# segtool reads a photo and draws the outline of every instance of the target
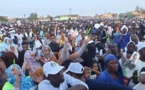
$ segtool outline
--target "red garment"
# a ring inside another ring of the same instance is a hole
[[[126,58],[129,60],[131,56],[128,54],[126,54]]]
[[[129,82],[129,79],[125,77],[124,76],[123,82],[124,80],[124,85],[127,86],[128,86]]]

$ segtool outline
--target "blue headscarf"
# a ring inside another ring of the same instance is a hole
[[[117,58],[112,54],[109,54],[105,57],[104,62],[105,67],[109,61],[112,60],[116,60],[118,62],[119,68],[118,66],[118,71],[116,73],[118,76],[119,77],[118,80],[116,80],[112,77],[111,76],[108,71],[107,69],[101,73],[102,74],[98,77],[98,81],[109,82],[110,83],[123,84],[123,75],[122,70]]]
[[[21,78],[19,86],[20,84],[20,90],[28,90],[35,85],[32,79],[28,77],[25,76],[23,72],[21,72]],[[8,82],[13,86],[14,86],[16,80],[15,75],[11,74],[11,71],[13,67],[16,67],[17,69],[22,71],[20,67],[21,66],[19,66],[16,64],[12,64],[11,66],[7,68],[5,72],[8,78]]]
[[[115,55],[111,54],[109,54],[105,57],[104,62],[105,67],[108,61],[109,62],[111,60],[116,60],[118,63],[118,71],[117,72],[121,73],[123,77],[122,69],[120,64],[118,60]]]

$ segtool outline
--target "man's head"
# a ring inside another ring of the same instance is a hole
[[[141,70],[141,72],[139,78],[140,82],[143,84],[145,84],[145,68],[144,66]]]
[[[46,77],[50,82],[53,86],[58,87],[59,87],[60,84],[64,82],[63,71],[64,67],[62,66],[61,66],[53,61],[52,61],[45,63],[43,67],[43,71]]]
[[[132,34],[134,35],[131,35],[131,41],[132,41],[136,44],[138,44],[139,40],[138,36],[136,34]]]
[[[50,33],[48,32],[46,32],[45,35],[45,37],[49,38],[50,37]]]
[[[86,33],[82,33],[81,36],[83,39],[84,39],[86,35],[84,34]]]
[[[54,34],[52,34],[50,38],[52,40],[50,41],[54,43],[55,41],[56,43],[56,38]]]
[[[41,35],[39,35],[41,34],[37,35],[37,39],[40,40],[41,40]]]
[[[123,25],[121,29],[121,32],[125,35],[128,31],[128,29],[126,25]]]
[[[66,69],[66,73],[67,73],[73,77],[77,79],[82,79],[84,71],[84,67],[79,63],[70,63],[70,64],[67,70]]]
[[[28,50],[28,43],[26,42],[22,42],[22,47],[24,51]]]
[[[141,57],[145,57],[145,45],[143,41],[142,43],[138,45],[138,49],[140,56]]]
[[[109,43],[109,48],[112,54],[117,54],[118,52],[118,47],[116,43],[111,43],[110,45]]]

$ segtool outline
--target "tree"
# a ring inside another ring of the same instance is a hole
[[[29,17],[27,19],[31,21],[35,21],[38,20],[38,16],[37,13],[31,13]]]
[[[141,8],[141,10],[140,8],[141,12],[140,10],[141,14],[145,14],[145,9]]]
[[[113,13],[115,14],[112,14],[112,17],[117,17],[117,14]]]
[[[136,12],[139,12],[140,10],[139,6],[138,5],[135,9]]]
[[[24,20],[24,18],[16,18],[16,21],[20,20]]]
[[[125,17],[133,18],[137,16],[135,15],[131,12],[127,12],[125,13],[121,13],[120,12],[119,17],[124,18],[122,17],[126,18]]]
[[[0,21],[7,22],[5,21],[9,21],[7,19],[1,16],[0,17]]]
[[[48,18],[51,22],[53,19],[53,17],[49,15],[47,15],[47,20]]]

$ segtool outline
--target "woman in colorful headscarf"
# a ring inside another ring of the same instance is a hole
[[[5,63],[4,64],[3,60],[0,59],[0,90],[2,90],[2,88],[7,79],[5,72],[6,68]]]
[[[35,56],[36,53],[30,50],[27,50],[25,53],[24,58],[24,62],[22,68],[22,69],[25,74],[26,68],[26,67],[28,64],[30,68],[29,73],[30,74],[31,74],[39,67],[41,67],[41,63],[40,62],[36,60],[36,54]]]
[[[2,90],[28,90],[33,86],[36,84],[32,83],[33,82],[29,79],[27,79],[27,76],[26,78],[20,67],[16,64],[12,64],[11,66],[7,68],[5,72],[8,78],[7,82],[5,83]]]
[[[42,47],[42,54],[40,58],[40,60],[43,64],[50,61],[53,61],[57,63],[58,61],[54,54],[49,46],[46,45]]]
[[[98,78],[98,81],[108,82],[111,83],[120,84],[124,85],[123,81],[123,77],[122,70],[117,58],[112,54],[109,54],[105,57],[104,62],[105,67],[106,65],[106,70],[104,70]]]

